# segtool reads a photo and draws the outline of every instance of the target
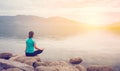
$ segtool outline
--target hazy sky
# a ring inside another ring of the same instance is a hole
[[[31,15],[35,15],[43,17],[58,16],[66,17],[72,19],[82,22],[93,24],[102,24],[106,23],[106,24],[114,22],[120,21],[120,0],[0,0],[0,15],[16,15],[20,14]]]

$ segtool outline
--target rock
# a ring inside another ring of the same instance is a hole
[[[58,71],[52,67],[51,67],[40,66],[36,68],[35,71]]]
[[[41,61],[39,56],[30,57],[24,56],[17,56],[10,58],[10,60],[15,61],[22,62],[20,63],[25,63],[29,65],[33,66],[33,63],[38,62],[40,62]]]
[[[34,67],[43,66],[68,66],[69,64],[64,61],[54,61],[52,62],[46,61],[42,62],[35,62]]]
[[[3,67],[5,69],[14,68],[18,68],[24,71],[34,71],[34,68],[32,66],[22,63],[14,61],[8,60],[0,59],[0,67]]]
[[[35,62],[33,65],[34,69],[35,68],[39,66],[49,66],[50,62],[46,61],[44,62]]]
[[[103,66],[99,65],[91,65],[93,66],[89,66],[87,69],[87,71],[113,71],[113,69],[112,68],[108,66],[104,66],[103,64]]]
[[[35,59],[31,59],[29,60],[25,60],[23,63],[33,66],[33,64],[37,61]]]
[[[76,68],[74,68],[70,66],[40,66],[36,68],[35,71],[80,71]]]
[[[49,66],[68,66],[69,64],[67,62],[63,61],[54,61],[50,63],[49,62]]]
[[[0,64],[0,71],[2,71],[4,69]]]
[[[35,69],[35,71],[86,71],[86,69],[82,66],[81,65],[73,66],[64,61],[56,61],[52,62],[50,62],[50,63],[46,65],[48,66],[37,66]]]
[[[72,64],[80,64],[83,60],[81,58],[77,57],[78,58],[72,58],[68,61]]]
[[[87,71],[86,68],[81,65],[76,65],[75,68],[76,68],[80,71]]]
[[[13,55],[10,53],[0,53],[0,58],[4,59],[8,59],[12,57]]]
[[[5,69],[1,71],[24,71],[18,68],[10,68],[8,69],[5,70]]]

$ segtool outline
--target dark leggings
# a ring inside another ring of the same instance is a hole
[[[35,53],[25,53],[27,57],[28,56],[37,56],[35,55],[39,54],[43,52],[43,50],[37,50],[35,51],[33,52]]]

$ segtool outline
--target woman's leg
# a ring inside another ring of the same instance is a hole
[[[34,53],[25,53],[27,57],[28,56],[34,56]]]
[[[37,50],[34,52],[34,56],[37,56],[35,55],[39,54],[43,52],[43,50]]]

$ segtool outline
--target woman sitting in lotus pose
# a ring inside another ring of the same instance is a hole
[[[34,33],[35,32],[31,31],[29,32],[29,36],[26,41],[26,48],[25,52],[26,56],[36,56],[38,54],[42,53],[44,49],[42,48],[38,48],[34,39],[33,38]],[[34,51],[34,48],[38,50]]]

